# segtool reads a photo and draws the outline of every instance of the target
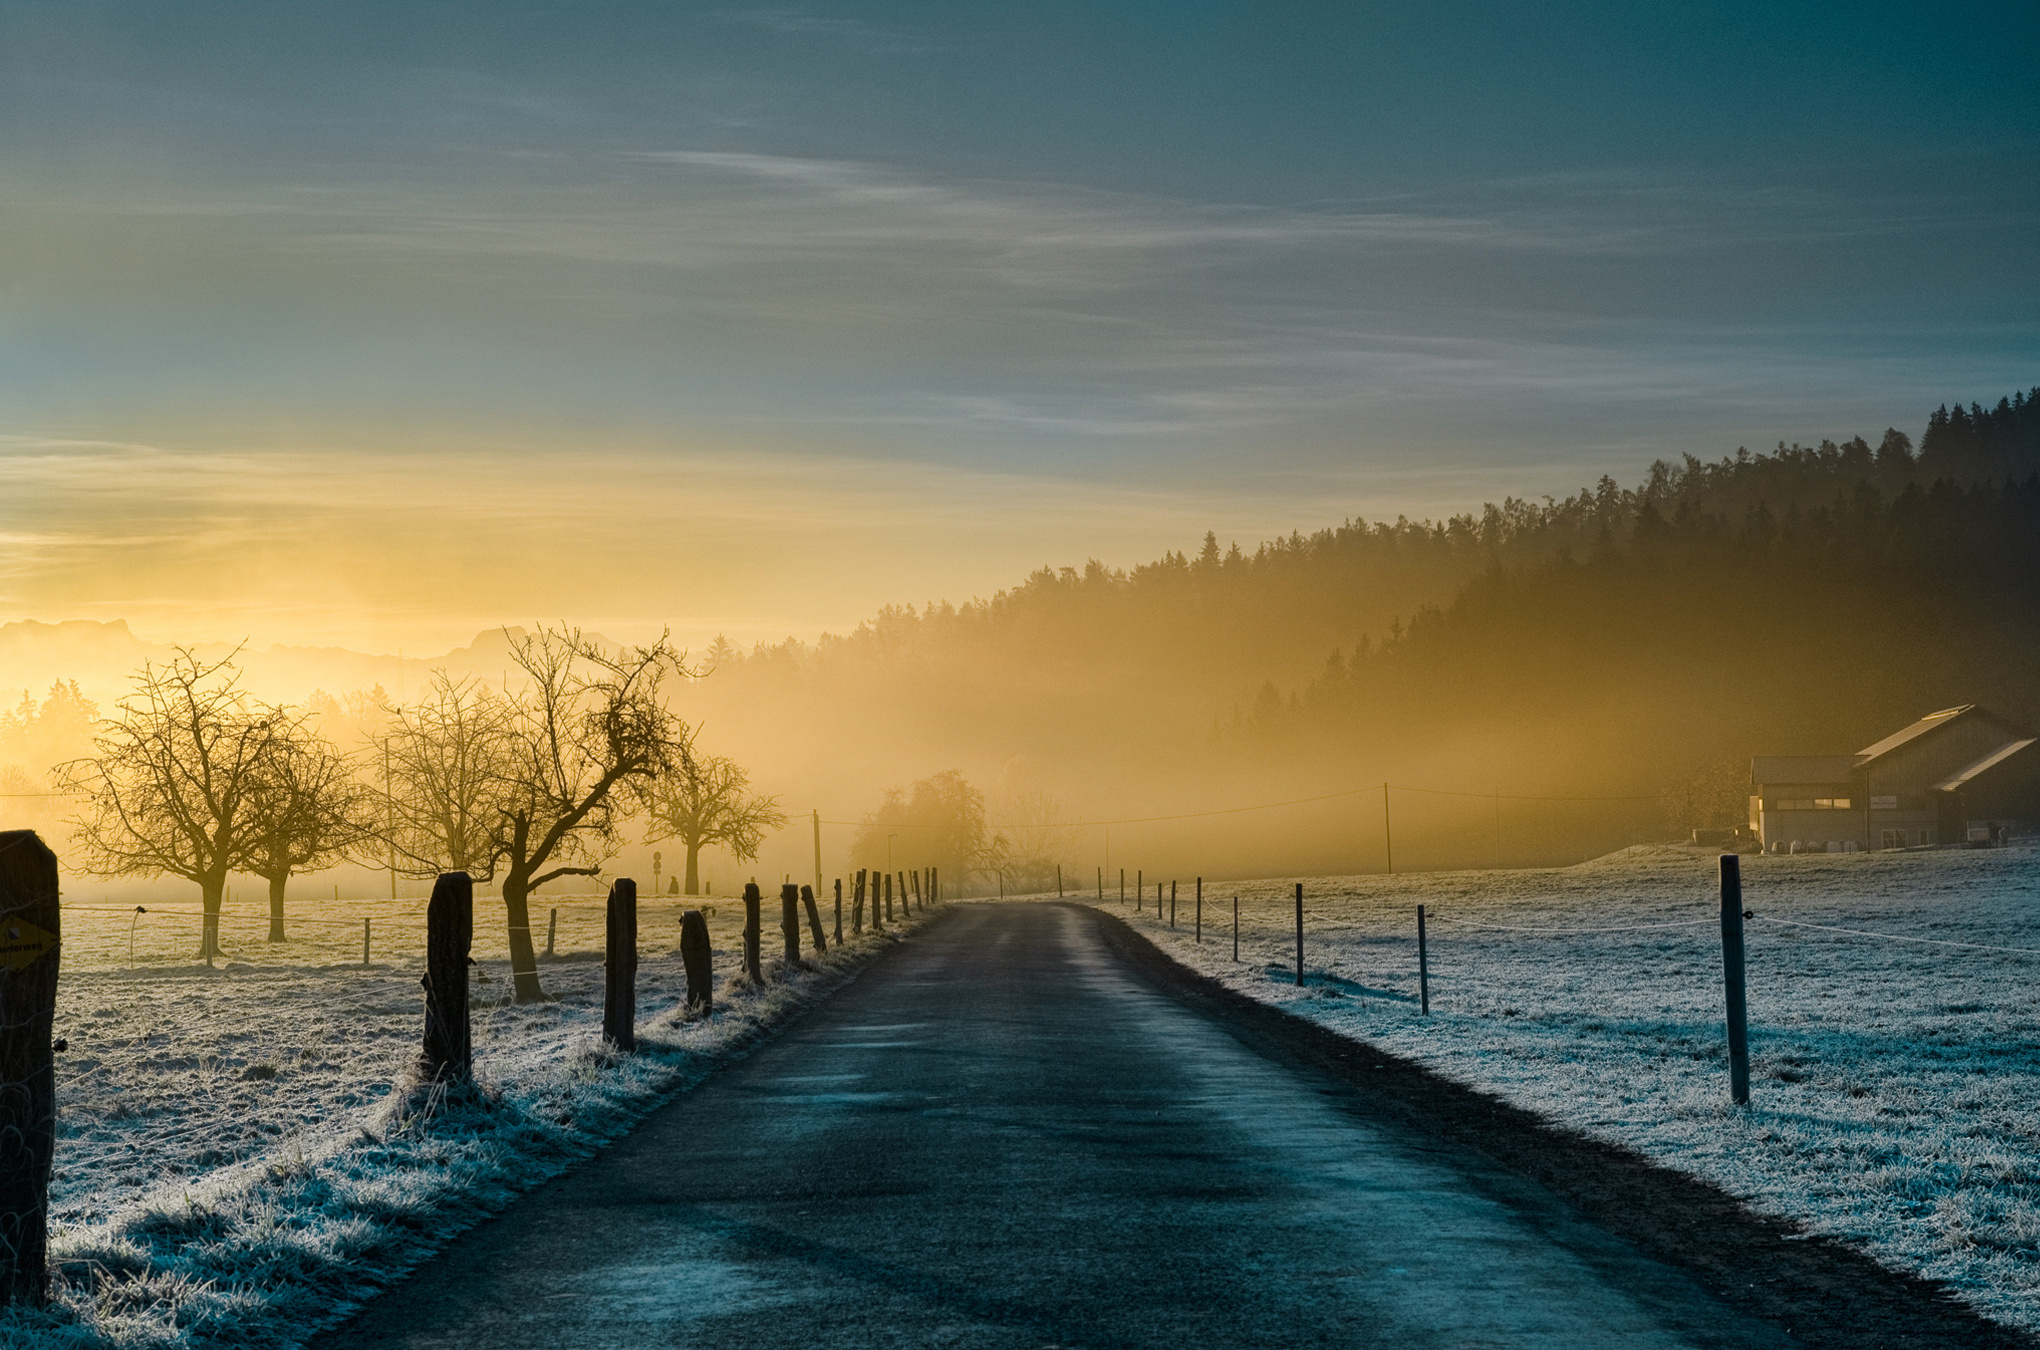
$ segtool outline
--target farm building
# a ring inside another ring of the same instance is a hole
[[[2033,752],[2035,733],[1977,705],[1967,704],[1932,713],[1854,754],[1756,757],[1752,762],[1751,825],[1767,852],[1824,851],[2001,842],[2016,817],[2030,816],[2036,786],[2040,786],[2040,752]]]

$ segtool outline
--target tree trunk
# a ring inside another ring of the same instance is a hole
[[[684,887],[686,896],[696,896],[699,892],[698,856],[701,846],[697,843],[688,842],[686,850],[685,877]]]
[[[202,900],[202,927],[200,956],[210,968],[220,954],[219,937],[220,915],[225,887],[224,875],[201,880]]]
[[[505,876],[502,886],[502,894],[505,906],[513,977],[514,1001],[519,1004],[545,1002],[546,996],[538,978],[535,950],[530,931],[528,905],[529,888],[528,875],[514,870]]]
[[[289,872],[283,872],[268,879],[270,910],[269,942],[285,942],[284,917],[284,902]]]

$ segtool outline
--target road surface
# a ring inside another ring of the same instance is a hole
[[[1156,989],[1105,946],[1098,916],[1073,906],[960,905],[752,1055],[661,1110],[595,1161],[534,1191],[319,1342],[326,1349],[393,1347],[914,1347],[1551,1347],[1785,1346],[1780,1329],[1729,1309],[1675,1269],[1645,1258],[1538,1188],[1469,1151],[1367,1111],[1363,1088],[1264,1057],[1217,1023]]]

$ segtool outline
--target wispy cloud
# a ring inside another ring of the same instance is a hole
[[[748,9],[715,11],[707,17],[731,24],[742,25],[793,38],[820,38],[874,54],[915,54],[931,50],[934,44],[928,35],[896,26],[875,24],[863,19],[837,15],[820,15],[805,9],[785,7],[761,7]]]

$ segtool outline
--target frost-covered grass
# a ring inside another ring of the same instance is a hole
[[[1946,941],[2040,949],[2040,848],[1743,858],[1748,955],[1753,1102],[1746,1112],[1728,1105],[1715,855],[1647,845],[1563,870],[1268,880],[1206,885],[1205,942],[1192,941],[1192,884],[1179,881],[1176,929],[1157,922],[1152,888],[1139,915],[1110,895],[1103,907],[1128,919],[1175,958],[1238,989],[1716,1183],[1761,1208],[1855,1243],[1888,1265],[1945,1280],[1990,1317],[2040,1330],[2040,957],[1862,938],[1785,926],[1776,918]],[[1415,905],[1429,906],[1432,1016],[1418,1016]],[[1294,881],[1305,882],[1307,985],[1294,986]],[[1574,929],[1689,923],[1693,926],[1596,933],[1537,933],[1471,926]],[[1241,896],[1241,961],[1231,962],[1231,896]]]
[[[716,941],[717,1007],[712,1019],[686,1019],[675,904],[644,904],[640,917],[639,1054],[615,1055],[601,1041],[600,909],[590,903],[561,907],[560,959],[541,964],[552,1003],[511,1005],[500,913],[479,900],[474,1021],[478,1091],[437,1098],[411,1088],[422,1023],[419,983],[423,901],[375,920],[388,945],[360,966],[358,917],[326,924],[351,928],[353,964],[318,963],[331,945],[313,914],[282,948],[258,941],[267,921],[226,930],[231,958],[215,971],[190,964],[187,950],[143,952],[127,967],[125,913],[67,907],[57,1030],[70,1044],[58,1060],[59,1137],[52,1197],[54,1301],[48,1312],[0,1314],[0,1347],[284,1346],[299,1343],[424,1258],[451,1235],[597,1148],[775,1023],[819,997],[920,920],[847,943],[790,975],[770,969],[764,988],[738,988],[740,906],[725,902],[710,924]],[[777,942],[777,904],[767,902],[767,951]]]

